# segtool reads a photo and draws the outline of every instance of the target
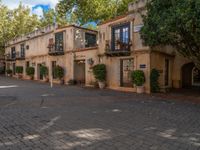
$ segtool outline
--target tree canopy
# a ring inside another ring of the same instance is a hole
[[[89,22],[94,22],[98,23],[105,20],[116,17],[117,16],[123,14],[128,11],[128,3],[132,2],[134,0],[61,0],[58,4],[57,9],[60,15],[68,15],[70,19],[77,23],[81,25],[85,24]]]
[[[10,10],[5,6],[0,3],[0,17],[1,18],[0,25],[0,53],[1,55],[4,51],[4,49],[5,43],[13,38],[17,37],[30,32],[34,30],[40,26],[40,22],[37,16],[35,15],[31,15],[30,13],[30,9],[24,6],[20,3],[18,7],[19,8],[13,9],[15,10]]]
[[[5,6],[0,2],[0,19],[1,17],[0,26],[0,54],[1,56],[4,52],[4,49],[5,43],[12,39],[17,37],[28,33],[33,31],[38,28],[46,26],[55,22],[59,24],[60,25],[67,24],[67,19],[63,17],[58,15],[54,9],[49,9],[48,11],[44,11],[44,14],[42,18],[39,18],[37,15],[31,14],[31,10],[20,3],[18,7],[17,8],[12,10],[8,9],[9,8]]]
[[[167,46],[165,45],[170,45],[176,48],[179,53],[188,58],[196,64],[197,68],[200,68],[200,11],[200,0],[151,0],[147,5],[147,14],[144,18],[144,27],[142,28],[141,35],[144,40],[145,44],[154,47],[152,46],[162,45]]]

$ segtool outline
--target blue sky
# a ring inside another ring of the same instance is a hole
[[[22,5],[29,6],[27,7],[31,8],[33,14],[37,14],[38,16],[42,16],[43,12],[43,10],[48,10],[50,8],[55,8],[55,7],[58,2],[58,0],[2,0],[3,4],[4,4],[10,8],[10,9],[14,9],[15,8],[19,5],[20,1],[24,4]]]

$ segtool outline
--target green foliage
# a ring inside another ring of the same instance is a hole
[[[40,23],[38,17],[35,15],[31,15],[31,13],[30,9],[24,6],[20,3],[18,7],[18,8],[11,10],[9,9],[5,6],[0,3],[0,17],[1,18],[0,25],[0,54],[3,54],[5,49],[5,43],[14,38],[30,32],[38,28]]]
[[[34,76],[35,72],[35,68],[33,67],[27,67],[26,70],[26,74],[32,77]]]
[[[159,83],[158,79],[159,81],[160,74],[158,70],[156,69],[152,69],[151,71],[150,78],[150,82],[151,92],[155,93],[160,91]]]
[[[196,64],[197,68],[200,68],[200,35],[200,1],[198,0],[151,0],[147,5],[147,16],[144,16],[144,27],[142,28],[141,35],[144,40],[146,45],[152,46],[162,45],[167,46],[165,45],[170,45],[177,49],[177,51],[184,56],[188,58]]]
[[[58,12],[64,16],[66,16],[66,14],[70,14],[69,16],[69,20],[71,20],[71,22],[77,23],[82,25],[87,23],[95,21],[94,22],[98,23],[105,20],[116,17],[116,16],[121,15],[128,11],[128,3],[133,2],[133,0],[60,0],[57,7]]]
[[[55,69],[54,67],[55,77],[61,80],[64,76],[64,71],[63,67],[59,66],[56,66]]]
[[[12,70],[11,69],[7,69],[6,72],[8,74],[12,74]]]
[[[141,70],[136,70],[131,73],[132,82],[137,86],[142,86],[145,82],[145,76],[143,71]]]
[[[104,82],[102,81],[106,81],[106,65],[104,64],[98,64],[94,66],[93,69],[93,73],[96,79],[96,80]]]
[[[51,24],[54,24],[55,22],[60,26],[62,26],[68,24],[68,20],[67,20],[66,16],[62,16],[57,13],[54,9],[50,9],[47,11],[43,11],[43,16],[40,21],[41,21],[41,26],[43,27],[47,26]]]
[[[16,73],[22,74],[23,72],[23,67],[21,66],[16,66]]]
[[[46,77],[48,74],[48,68],[47,67],[42,65],[40,68],[40,72],[42,76]]]

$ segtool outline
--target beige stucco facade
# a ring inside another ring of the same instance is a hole
[[[43,29],[38,30],[25,36],[17,38],[12,41],[8,42],[6,49],[6,56],[11,53],[11,50],[14,46],[17,53],[21,48],[21,44],[25,45],[25,59],[6,59],[6,64],[7,68],[14,69],[14,66],[24,66],[24,78],[27,78],[25,71],[28,63],[35,68],[34,80],[41,80],[39,69],[40,65],[46,65],[49,70],[49,78],[52,79],[52,62],[56,62],[56,65],[62,66],[65,71],[65,75],[64,79],[66,84],[70,80],[76,80],[82,82],[89,86],[94,84],[96,82],[92,72],[92,66],[101,63],[105,64],[107,68],[107,72],[106,83],[108,88],[125,91],[135,92],[137,90],[131,81],[130,74],[133,70],[142,70],[145,75],[145,92],[150,94],[150,78],[151,70],[155,68],[160,72],[159,83],[162,91],[166,91],[171,88],[182,88],[185,84],[189,85],[193,85],[194,81],[193,77],[194,65],[187,59],[178,54],[176,50],[169,46],[152,48],[144,45],[140,35],[140,31],[143,25],[143,21],[141,15],[146,13],[145,6],[147,0],[139,0],[129,4],[129,12],[126,14],[100,24],[98,28],[98,32],[73,25],[60,28],[53,26],[49,26]],[[50,54],[48,46],[51,38],[55,44],[55,37],[56,33],[63,33],[63,54],[54,55]],[[96,38],[98,45],[87,46],[86,33],[98,36]],[[190,79],[185,83],[184,83],[187,78]],[[55,78],[53,81],[58,82]]]
[[[8,43],[6,48],[5,55],[10,57],[12,48],[15,47],[16,55],[21,49],[21,45],[24,44],[25,46],[25,58],[21,59],[17,59],[17,57],[14,59],[10,59],[6,58],[6,63],[7,69],[9,68],[14,71],[15,66],[23,66],[24,69],[23,74],[23,78],[26,79],[29,77],[26,74],[27,63],[31,66],[35,68],[34,80],[42,80],[40,76],[40,65],[44,65],[48,67],[49,73],[49,79],[53,78],[52,75],[53,68],[52,67],[52,62],[54,62],[58,65],[64,68],[65,72],[64,80],[66,84],[70,80],[74,80],[75,74],[74,76],[75,65],[74,67],[76,61],[82,61],[85,67],[84,68],[85,72],[84,77],[85,83],[88,84],[95,81],[92,76],[90,66],[87,62],[88,59],[95,61],[95,55],[97,58],[97,48],[96,44],[91,47],[86,47],[85,44],[86,43],[85,34],[86,33],[97,35],[97,32],[92,30],[87,29],[71,25],[72,26],[68,26],[61,28],[54,26],[50,26],[40,30],[34,32],[22,37],[20,37]],[[63,53],[59,54],[51,55],[48,47],[50,39],[54,39],[53,40],[55,44],[55,33],[63,33]],[[58,80],[54,78],[53,82],[58,82]],[[13,66],[14,63],[14,67]]]

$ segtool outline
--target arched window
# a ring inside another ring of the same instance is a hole
[[[200,86],[200,70],[195,67],[194,67],[192,71],[192,85],[195,86]]]

